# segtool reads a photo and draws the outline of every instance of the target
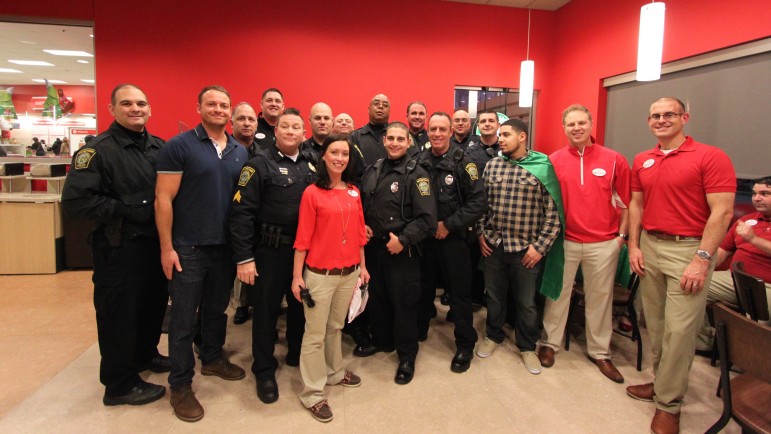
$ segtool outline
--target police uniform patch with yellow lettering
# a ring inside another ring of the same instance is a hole
[[[255,169],[251,167],[247,166],[245,166],[244,168],[243,166],[241,173],[239,177],[238,185],[241,186],[246,186],[246,185],[255,172]]]
[[[430,183],[429,178],[419,178],[416,180],[416,184],[419,192],[421,196],[429,196],[430,194]]]
[[[475,163],[471,162],[471,163],[466,164],[465,169],[469,176],[472,181],[474,181],[478,180],[478,171],[477,167]]]
[[[90,162],[96,153],[96,150],[91,148],[86,148],[81,150],[80,150],[77,156],[75,164],[75,169],[80,170],[88,168]]]

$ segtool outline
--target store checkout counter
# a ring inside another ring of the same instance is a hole
[[[0,275],[11,274],[53,274],[65,267],[92,267],[92,260],[86,237],[92,226],[81,221],[71,222],[63,218],[61,207],[61,193],[66,177],[64,172],[71,162],[70,158],[54,157],[1,157],[0,163],[14,169],[0,175],[2,186],[0,193]],[[32,165],[51,165],[52,176],[33,176],[30,171]]]

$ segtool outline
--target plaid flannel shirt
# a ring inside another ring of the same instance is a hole
[[[558,235],[561,227],[557,206],[545,187],[533,174],[519,165],[512,164],[499,156],[488,162],[483,177],[488,199],[488,212],[479,220],[478,233],[483,235],[489,244],[496,247],[503,243],[504,251],[509,253],[524,250],[531,244],[542,256],[548,252]]]

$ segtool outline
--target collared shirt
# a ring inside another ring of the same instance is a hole
[[[469,132],[463,139],[459,141],[453,133],[451,140],[451,144],[455,145],[459,147],[465,151],[473,143],[479,143],[481,138],[477,135],[473,134],[469,130]]]
[[[736,228],[739,222],[743,222],[749,225],[757,237],[767,240],[771,240],[771,219],[758,212],[755,212],[742,217],[732,225],[721,243],[720,248],[728,252],[734,253],[732,263],[739,261],[743,262],[747,273],[762,279],[767,283],[771,283],[771,256],[756,247],[751,243],[747,241],[740,235],[736,234]]]
[[[257,132],[255,136],[255,142],[263,149],[268,149],[275,144],[275,128],[268,123],[262,116],[262,113],[259,113],[258,119]]]
[[[502,157],[496,157],[487,164],[483,177],[487,194],[489,211],[480,221],[482,231],[488,243],[496,247],[502,244],[505,252],[511,253],[526,249],[531,243],[540,254],[546,254],[558,236],[561,227],[557,205],[543,184],[528,170],[517,164],[513,164]]]
[[[500,145],[496,142],[495,144],[487,146],[480,141],[471,143],[465,151],[476,165],[481,174],[483,173],[487,163],[498,155],[500,150]]]
[[[413,141],[413,145],[417,148],[417,152],[419,152],[426,148],[425,146],[429,141],[428,133],[424,128],[417,133],[414,134],[410,131],[410,135]]]

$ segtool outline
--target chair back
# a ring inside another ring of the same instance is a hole
[[[721,330],[725,330],[724,336],[727,352],[728,361],[732,364],[739,366],[747,373],[767,383],[771,383],[771,342],[771,327],[756,322],[732,310],[719,301],[714,306],[715,323]]]
[[[731,265],[735,289],[740,308],[743,312],[749,315],[752,320],[757,321],[769,321],[768,307],[768,303],[764,281],[745,272],[743,262],[738,261]]]

